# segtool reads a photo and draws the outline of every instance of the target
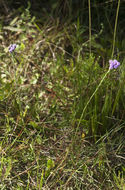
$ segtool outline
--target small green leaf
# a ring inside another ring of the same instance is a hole
[[[31,120],[29,124],[34,128],[37,128],[38,126],[38,124],[36,122],[32,121]]]
[[[19,17],[15,17],[10,23],[10,26],[13,26],[15,24]]]
[[[10,26],[6,26],[4,27],[3,28],[3,29],[8,30],[15,32],[23,32],[25,29],[18,28]]]

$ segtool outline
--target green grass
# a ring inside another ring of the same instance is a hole
[[[125,133],[125,105],[124,101],[125,97],[125,89],[124,85],[125,77],[125,60],[123,56],[124,51],[121,44],[119,43],[117,34],[118,18],[120,0],[116,10],[115,26],[113,32],[112,39],[108,36],[105,40],[102,36],[105,26],[93,33],[91,14],[93,5],[88,0],[89,8],[89,26],[80,24],[80,17],[73,21],[69,20],[64,24],[60,24],[58,18],[54,17],[55,12],[51,13],[51,17],[45,22],[49,15],[45,15],[40,21],[30,15],[30,3],[26,10],[20,9],[20,15],[12,13],[11,18],[7,26],[1,24],[0,31],[1,42],[0,63],[1,70],[0,73],[0,189],[7,190],[49,190],[53,189],[58,190],[64,189],[69,190],[93,189],[102,190],[118,189],[125,190],[125,153],[124,155],[125,143],[124,139]],[[112,70],[108,72],[109,67],[108,58],[111,58],[120,60],[121,66],[116,70]],[[13,54],[8,53],[8,47],[11,43],[17,43],[18,46]],[[102,68],[100,61],[106,55],[108,57]],[[111,41],[110,48],[105,46],[105,41]],[[115,45],[119,51],[116,55],[115,51]],[[71,17],[72,10],[69,11]],[[97,42],[99,38],[101,43]]]

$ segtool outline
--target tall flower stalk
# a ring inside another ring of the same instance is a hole
[[[108,71],[107,71],[102,79],[97,87],[94,92],[91,96],[83,109],[82,113],[79,120],[78,124],[76,128],[76,130],[75,137],[76,135],[76,134],[80,125],[82,119],[87,108],[87,107],[96,93],[102,84],[106,77],[110,71],[110,70],[115,69],[117,69],[120,65],[120,63],[116,60],[109,60],[109,64],[110,64]]]

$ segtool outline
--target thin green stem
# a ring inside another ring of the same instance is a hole
[[[120,0],[118,2],[118,4],[116,14],[115,24],[114,31],[113,42],[112,53],[111,58],[113,58],[115,45],[116,37],[116,33],[117,27],[118,17],[120,4]]]
[[[88,0],[89,14],[89,43],[90,53],[91,55],[91,7],[90,0]]]
[[[76,128],[76,130],[75,137],[76,135],[76,134],[80,125],[82,119],[88,105],[96,93],[103,82],[106,77],[110,71],[110,68],[105,74],[104,76],[97,87],[94,92],[89,99],[85,106],[83,110],[80,118],[78,124]]]

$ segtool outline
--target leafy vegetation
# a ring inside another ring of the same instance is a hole
[[[4,2],[2,6],[6,9],[5,14],[1,15],[2,20],[0,24],[0,39],[1,43],[0,50],[0,139],[0,189],[7,190],[31,190],[36,190],[65,189],[69,190],[94,189],[106,190],[115,189],[125,190],[125,143],[124,139],[125,135],[125,89],[124,85],[125,77],[125,64],[124,53],[125,40],[120,38],[123,34],[123,16],[124,8],[122,2],[104,1],[95,1],[92,4],[90,0],[81,2],[82,9],[76,1],[69,1],[65,0],[62,5],[60,1],[47,1],[51,7],[50,13],[46,12],[50,7],[43,1],[44,6],[40,15],[35,10],[39,10],[40,1],[26,3],[26,7],[22,7],[20,2],[17,10],[13,8],[10,14],[9,7],[18,5],[13,5],[14,1]],[[120,66],[116,69],[109,70],[109,59],[116,59],[120,62]],[[32,3],[37,6],[32,10]],[[16,44],[9,49],[10,44]],[[107,21],[110,27],[107,29]],[[73,11],[76,6],[76,12]]]

